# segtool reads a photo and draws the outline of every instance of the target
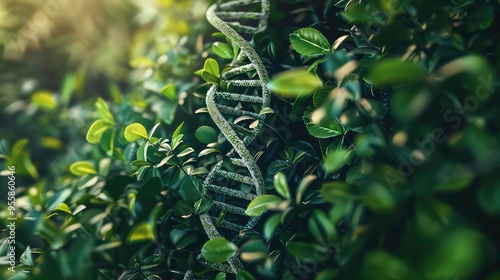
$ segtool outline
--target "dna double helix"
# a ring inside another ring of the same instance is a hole
[[[220,1],[207,9],[206,17],[210,23],[229,38],[233,43],[239,47],[240,52],[230,65],[230,69],[221,74],[221,84],[225,83],[224,90],[218,85],[213,85],[207,92],[206,103],[209,114],[227,140],[232,146],[232,150],[226,154],[227,161],[222,160],[216,163],[204,182],[207,192],[215,197],[211,212],[200,215],[201,222],[207,235],[210,239],[233,236],[233,240],[238,239],[243,230],[253,228],[260,217],[249,217],[245,215],[245,209],[254,198],[265,193],[264,179],[260,170],[247,146],[253,141],[261,129],[266,116],[259,114],[262,108],[270,106],[270,93],[266,86],[269,79],[268,74],[260,58],[245,37],[249,38],[255,33],[266,29],[270,6],[269,0],[232,0],[230,1]],[[234,274],[243,267],[238,257],[232,257],[224,264],[213,264],[206,262],[201,256],[197,259],[205,266],[215,270]],[[221,223],[217,224],[218,217],[222,211],[226,214]],[[193,273],[189,270],[184,279],[193,279]],[[246,186],[246,191],[241,190],[242,186]],[[225,202],[227,197],[231,204]]]

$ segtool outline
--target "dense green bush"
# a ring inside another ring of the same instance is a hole
[[[498,279],[500,194],[499,159],[500,148],[497,82],[500,63],[499,33],[495,29],[500,3],[488,1],[385,1],[379,0],[335,1],[272,0],[268,29],[254,35],[251,42],[270,74],[269,88],[273,93],[271,107],[260,112],[268,117],[258,137],[248,146],[263,173],[268,193],[253,200],[246,208],[246,215],[263,215],[256,227],[243,231],[239,240],[207,238],[198,215],[209,212],[215,198],[208,195],[202,181],[217,161],[224,161],[231,146],[206,112],[204,98],[211,83],[224,86],[222,75],[237,57],[239,50],[231,39],[209,28],[200,17],[193,16],[186,25],[196,27],[171,46],[153,44],[129,51],[131,57],[126,79],[106,77],[103,85],[70,72],[59,76],[52,92],[41,90],[46,87],[1,83],[2,92],[14,87],[19,93],[19,101],[9,95],[3,107],[0,154],[5,176],[9,166],[15,166],[17,223],[16,232],[17,273],[12,279],[31,279],[182,279],[188,269],[198,277],[225,279],[225,274],[212,271],[196,261],[199,254],[212,263],[222,263],[236,254],[246,268],[238,272],[237,279]],[[0,69],[12,69],[20,77],[28,77],[37,83],[47,84],[43,74],[26,72],[30,64],[0,61]],[[9,230],[1,231],[0,260],[7,260]],[[85,84],[98,84],[103,93],[83,95]],[[156,27],[150,34],[134,33],[143,41],[163,33],[163,28]],[[9,209],[2,193],[2,225],[8,225]],[[165,8],[189,8],[170,1],[158,1]],[[7,177],[1,178],[2,190],[7,189]],[[0,277],[9,277],[8,263]],[[249,186],[242,183],[239,190],[249,192]],[[12,79],[2,73],[2,82]]]

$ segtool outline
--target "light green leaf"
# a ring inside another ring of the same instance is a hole
[[[99,119],[94,122],[89,129],[86,136],[86,139],[89,143],[94,144],[99,143],[104,133],[114,125],[111,124],[101,119]]]
[[[176,88],[174,84],[169,84],[165,86],[160,90],[160,93],[168,98],[172,101],[175,101],[176,99]]]
[[[201,250],[202,255],[208,262],[213,263],[222,263],[226,261],[235,254],[238,248],[235,244],[223,238],[215,238],[205,243]]]
[[[110,111],[109,112],[109,108],[107,104],[103,99],[99,97],[95,103],[96,109],[100,119],[109,123],[113,125],[115,124],[114,118]]]
[[[127,241],[131,243],[135,242],[146,241],[154,241],[154,233],[152,229],[150,227],[147,222],[143,222],[134,227],[127,238]]]
[[[233,58],[233,51],[231,47],[227,44],[222,42],[215,42],[212,46],[212,50],[219,56],[223,58],[229,59]]]
[[[302,28],[290,34],[290,41],[294,49],[299,53],[305,56],[312,56],[324,54],[328,54],[330,51],[330,45],[328,41],[318,30],[311,28]]]
[[[290,194],[288,185],[286,177],[284,173],[280,172],[274,175],[274,185],[275,189],[283,198],[288,199],[290,198]]]
[[[349,150],[344,149],[340,149],[328,153],[325,159],[323,164],[323,168],[325,169],[327,175],[332,173],[338,170],[342,167],[347,163],[347,157],[349,153]]]
[[[145,128],[142,124],[138,123],[134,123],[128,126],[127,126],[125,130],[124,135],[127,141],[132,142],[136,141],[142,138],[146,139],[148,138],[146,129]]]
[[[68,205],[64,203],[60,203],[60,204],[52,210],[57,211],[55,210],[61,211],[67,213],[71,215],[72,213],[72,212]]]
[[[299,68],[297,69],[288,70],[279,74],[272,78],[268,85],[269,89],[274,92],[284,96],[294,98],[298,95],[302,93],[306,94],[310,94],[322,86],[322,82],[313,74],[305,69]]]
[[[220,71],[218,63],[215,59],[209,58],[205,61],[204,66],[204,68],[203,69],[210,74],[218,78]]]
[[[270,205],[276,205],[282,202],[284,200],[274,195],[261,195],[254,199],[248,206],[245,212],[246,215],[251,216],[256,216],[260,215],[266,211],[269,204]]]
[[[94,167],[90,162],[84,161],[79,161],[72,164],[71,164],[69,168],[71,173],[77,176],[82,176],[90,174],[97,174],[97,173]]]
[[[36,92],[31,96],[31,100],[33,104],[34,104],[38,107],[45,110],[53,110],[58,107],[57,106],[57,100],[53,93],[49,91],[43,90],[41,90]]]
[[[426,69],[420,64],[415,63],[407,61],[401,61],[397,59],[385,59],[376,62],[373,66],[366,79],[367,82],[375,86],[396,86],[407,83],[417,82],[422,80],[426,74]]]

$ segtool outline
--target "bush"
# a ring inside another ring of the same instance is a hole
[[[263,107],[255,117],[243,116],[233,120],[261,130],[248,147],[263,174],[267,193],[243,205],[240,199],[226,197],[225,204],[243,206],[247,217],[261,217],[258,223],[235,237],[220,228],[223,238],[208,239],[199,215],[218,213],[216,225],[232,220],[230,209],[214,212],[219,197],[202,182],[218,162],[228,169],[233,168],[228,153],[233,147],[207,112],[205,98],[212,84],[232,91],[224,75],[237,64],[239,49],[234,39],[217,32],[205,37],[200,17],[191,17],[191,27],[174,47],[152,46],[147,53],[132,52],[126,81],[109,78],[101,96],[78,97],[78,75],[66,73],[53,88],[62,88],[60,95],[33,87],[20,102],[9,99],[1,119],[10,119],[12,124],[2,124],[1,132],[13,131],[0,146],[3,175],[9,175],[9,166],[15,166],[16,202],[14,210],[2,198],[2,222],[8,230],[10,210],[16,212],[16,273],[13,279],[32,279],[182,279],[187,270],[197,277],[221,279],[234,277],[218,270],[216,265],[237,257],[245,267],[237,272],[237,279],[473,279],[498,279],[498,261],[500,200],[498,165],[499,114],[495,109],[500,49],[495,43],[500,37],[495,27],[499,5],[490,1],[320,1],[272,0],[267,29],[252,35],[252,44],[271,78],[267,86],[273,93],[270,107]],[[1,232],[0,250],[3,260],[8,261],[9,232]],[[251,196],[252,188],[244,177],[235,189],[244,196]],[[159,1],[167,8],[175,7],[173,1]],[[43,74],[33,73],[31,79],[41,82]],[[8,263],[2,277],[10,276]],[[9,176],[1,184],[8,187]],[[11,62],[1,61],[3,69]],[[159,27],[151,36],[162,33]]]

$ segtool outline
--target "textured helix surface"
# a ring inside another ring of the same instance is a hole
[[[253,228],[260,217],[249,217],[244,214],[247,204],[256,197],[265,193],[264,179],[261,172],[252,155],[247,148],[260,131],[264,122],[264,116],[259,115],[260,110],[270,105],[270,93],[266,86],[269,79],[268,74],[260,58],[251,45],[244,37],[248,37],[266,28],[269,11],[269,0],[237,0],[235,1],[220,1],[209,8],[206,14],[208,21],[239,47],[240,52],[231,64],[229,70],[221,74],[221,81],[226,83],[224,90],[218,85],[213,85],[209,90],[206,97],[207,108],[211,117],[232,147],[226,156],[230,159],[225,163],[221,159],[213,168],[204,181],[205,188],[214,198],[214,205],[209,213],[201,215],[200,219],[205,231],[210,239],[221,237],[237,240],[243,230]],[[230,258],[225,264],[208,264],[200,255],[198,259],[202,264],[215,270],[234,273],[243,266],[237,257]],[[227,212],[225,218],[218,227],[214,226],[221,210]],[[192,278],[193,272],[188,272],[186,278]],[[231,200],[231,204],[225,202],[227,197]],[[242,190],[242,185],[246,186],[245,191]]]

